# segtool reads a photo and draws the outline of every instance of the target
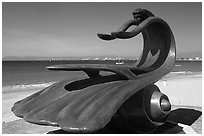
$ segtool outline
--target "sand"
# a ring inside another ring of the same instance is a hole
[[[2,93],[2,122],[8,122],[19,119],[21,118],[16,117],[11,110],[11,109],[15,102],[16,102],[34,93],[39,91],[40,90],[44,88],[32,88],[32,89],[30,88],[29,90],[25,89],[20,90],[16,91],[14,91]]]
[[[183,75],[172,76],[170,77],[167,76],[158,81],[156,84],[160,89],[160,91],[168,96],[172,105],[192,106],[201,107],[202,107],[202,75],[200,71],[199,73]]]
[[[202,75],[200,71],[199,73],[191,74],[176,76],[166,76],[157,82],[156,85],[160,88],[161,92],[166,94],[169,98],[172,105],[183,106],[189,106],[200,107],[201,110],[202,104]],[[27,89],[24,89],[16,91],[11,91],[2,93],[2,122],[3,124],[7,123],[7,124],[16,120],[17,120],[21,119],[17,117],[12,113],[11,109],[14,103],[42,89],[42,88],[32,88]],[[3,129],[5,129],[7,125],[4,125]]]

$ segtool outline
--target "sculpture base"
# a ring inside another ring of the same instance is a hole
[[[187,125],[181,124],[177,124],[169,122],[167,122],[167,123],[159,127],[158,129],[151,133],[149,134],[198,134],[191,128],[192,127]],[[132,134],[126,131],[118,130],[119,131],[115,130],[101,129],[103,130],[98,131],[92,134]],[[51,131],[47,133],[45,134],[71,134],[61,129],[58,130]]]
[[[168,119],[168,122],[158,128],[153,132],[151,133],[158,134],[178,134],[182,133],[185,134],[185,133],[189,134],[194,134],[195,132],[201,134],[202,132],[202,124],[201,126],[202,119],[201,115],[202,113],[200,109],[196,110],[194,109],[197,109],[192,107],[184,108],[178,108],[174,106],[173,107],[174,110],[172,110]],[[62,130],[57,127],[43,126],[33,124],[26,122],[22,119],[18,119],[20,120],[11,121],[13,122],[2,123],[2,134],[41,134],[45,133],[50,134],[60,134],[69,133],[67,132]],[[124,130],[118,129],[114,129],[110,124],[108,125],[102,129],[94,133],[99,134],[118,134],[116,133],[124,134],[131,133]]]

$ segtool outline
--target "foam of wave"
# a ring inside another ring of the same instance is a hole
[[[185,71],[173,71],[171,72],[164,77],[167,77],[180,76],[190,75],[195,77],[199,77],[203,75],[201,74],[203,73],[199,72]]]
[[[18,85],[8,86],[2,87],[3,92],[12,91],[14,91],[19,89],[23,89],[27,88],[25,89],[34,88],[44,88],[49,86],[57,82],[49,82],[47,83],[43,83],[29,84],[24,84]]]
[[[173,72],[169,72],[172,74],[189,74],[194,72],[191,71],[177,71]]]

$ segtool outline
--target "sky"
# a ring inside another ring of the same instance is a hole
[[[117,39],[112,41],[104,41],[98,38],[96,34],[99,33],[107,33],[115,31],[125,22],[130,19],[132,19],[132,11],[138,8],[144,8],[149,10],[156,16],[160,17],[168,23],[172,30],[176,40],[177,57],[201,57],[202,51],[202,3],[179,3],[175,2],[169,3],[166,2],[162,3],[156,2],[150,3],[146,2],[142,3],[135,2],[131,3],[119,2],[107,3],[103,2],[91,3],[74,3],[68,2],[62,3],[54,2],[56,3],[47,2],[43,3],[29,2],[25,3],[19,2],[2,2],[2,57],[11,56],[24,57],[28,56],[47,57],[68,57],[73,56],[77,57],[86,56],[138,56],[142,53],[143,43],[142,36],[141,34],[134,38],[126,40]]]

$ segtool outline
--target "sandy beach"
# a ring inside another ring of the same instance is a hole
[[[201,72],[198,72],[193,74],[169,76],[168,75],[164,77],[155,84],[160,88],[161,92],[165,93],[169,98],[172,105],[176,105],[177,107],[181,106],[189,106],[200,107],[201,110],[202,104],[202,76]],[[12,113],[11,109],[14,103],[42,89],[43,88],[32,88],[26,89],[25,87],[25,89],[13,91],[10,91],[2,93],[2,122],[3,124],[11,122],[17,120],[21,119],[17,117]],[[4,127],[5,129],[5,124]]]
[[[164,77],[155,84],[160,88],[160,91],[168,96],[172,105],[192,106],[201,107],[202,107],[202,74],[201,72],[198,72],[194,73],[189,73],[185,75],[181,74],[182,75],[168,75]]]

